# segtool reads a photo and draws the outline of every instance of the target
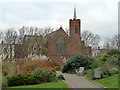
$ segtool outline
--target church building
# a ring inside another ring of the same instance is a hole
[[[70,31],[69,35],[64,31],[62,27],[61,27],[57,30],[49,34],[45,37],[45,43],[47,43],[50,50],[49,54],[48,55],[51,60],[61,60],[65,57],[68,58],[75,54],[82,54],[86,55],[91,56],[91,47],[86,47],[84,43],[85,42],[81,40],[81,20],[79,19],[77,19],[76,14],[76,8],[74,8],[74,14],[73,19],[70,19],[69,22],[69,33]]]
[[[69,22],[69,35],[64,31],[62,27],[61,27],[57,30],[51,33],[46,35],[45,37],[41,36],[30,36],[32,35],[24,36],[24,38],[22,44],[15,44],[11,45],[1,44],[0,47],[2,51],[0,53],[0,58],[4,59],[7,58],[18,58],[16,59],[22,58],[22,59],[26,58],[30,55],[32,54],[33,56],[36,55],[40,55],[42,50],[41,49],[41,42],[43,37],[43,42],[47,50],[49,50],[48,54],[46,55],[48,56],[50,60],[63,60],[64,56],[66,58],[70,58],[72,55],[77,54],[82,54],[86,55],[91,56],[91,47],[86,47],[84,43],[85,42],[81,40],[81,20],[76,18],[76,8],[74,8],[74,14],[73,19],[70,19]]]

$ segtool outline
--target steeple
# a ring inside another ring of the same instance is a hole
[[[76,13],[76,8],[74,4],[74,14],[73,19],[70,19],[70,24],[69,22],[70,28],[69,26],[70,30],[69,33],[70,31],[70,36],[72,37],[76,36],[80,36],[81,34],[81,20],[77,18]]]
[[[73,19],[76,19],[77,18],[76,13],[76,6],[74,4],[74,14]]]

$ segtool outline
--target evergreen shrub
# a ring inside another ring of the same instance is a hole
[[[85,69],[87,69],[92,68],[90,66],[92,62],[94,59],[88,56],[84,55],[77,54],[69,58],[67,62],[66,61],[66,65],[65,63],[61,69],[61,70],[64,74],[64,72],[70,73],[68,72],[75,72],[76,69],[79,69],[79,67],[85,67]]]
[[[39,84],[45,82],[50,82],[55,79],[55,75],[56,74],[52,73],[52,71],[45,69],[41,69],[39,68],[37,69],[32,73],[28,75],[23,74],[19,74],[15,76],[11,76],[7,77],[7,82],[8,86],[15,86],[26,85],[30,85]]]

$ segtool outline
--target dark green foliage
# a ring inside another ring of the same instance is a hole
[[[30,85],[36,84],[40,83],[36,81],[38,80],[34,77],[30,75],[17,74],[19,75],[15,76],[11,76],[7,78],[8,84],[8,86],[15,86],[26,85]]]
[[[109,60],[109,62],[110,64],[119,65],[119,60],[118,62],[119,58],[118,60],[119,56],[120,55],[116,54],[112,56],[111,57]]]
[[[107,59],[108,61],[110,56],[107,54],[105,53],[103,54],[99,57],[100,61],[103,61],[103,63],[107,61]]]
[[[102,68],[101,73],[101,77],[104,78],[110,76],[110,72],[108,67],[106,66]]]
[[[120,67],[120,53],[118,56],[118,64]]]
[[[86,74],[90,79],[94,79],[94,71],[92,71],[96,68],[100,68],[99,69],[101,73],[101,78],[105,78],[116,74],[120,72],[118,69],[117,69],[120,64],[120,55],[118,50],[117,49],[114,49],[110,50],[103,54],[99,57],[95,59],[94,60],[91,65],[90,65],[92,70],[88,70],[84,72],[83,73],[84,76]],[[87,71],[87,75],[86,73]]]
[[[105,78],[116,74],[119,73],[118,69],[114,68],[111,69],[106,66],[103,66],[101,69],[101,78]],[[83,75],[87,75],[88,78],[93,80],[94,78],[95,80],[94,75],[94,69],[90,69],[85,71],[84,70]]]
[[[55,70],[58,71],[59,71],[59,67],[57,66],[55,66]]]
[[[94,79],[94,70],[93,69],[89,69],[88,71],[87,69],[87,75],[89,79]]]
[[[87,70],[84,70],[82,74],[85,75],[87,74]]]
[[[85,55],[83,55],[77,54],[69,58],[66,64],[65,63],[61,70],[63,72],[76,72],[74,71],[80,67],[85,67],[85,69],[89,69],[90,67],[90,65],[94,59],[89,57]]]
[[[25,86],[26,85],[30,85],[39,84],[41,82],[38,82],[37,78],[33,77],[35,76],[29,75],[28,74],[27,78],[24,79]]]
[[[49,82],[53,80],[55,76],[52,72],[52,71],[45,69],[44,69],[39,68],[35,70],[31,75],[38,79],[39,82]]]
[[[56,81],[60,81],[65,80],[64,76],[63,75],[59,75],[57,76],[56,77]]]
[[[106,77],[114,75],[118,73],[118,69],[114,68],[111,69],[106,66],[104,67],[103,67],[101,71],[102,71],[101,74],[102,78],[106,78]]]
[[[28,85],[32,85],[41,83],[45,82],[49,82],[53,80],[55,77],[55,75],[50,71],[46,69],[36,69],[33,73],[29,75],[19,74],[16,76],[11,76],[7,77],[8,86],[13,86]]]
[[[99,60],[94,59],[94,60],[91,65],[90,65],[92,69],[97,68],[102,65],[102,62]]]
[[[8,85],[9,86],[14,86],[25,85],[25,81],[28,82],[28,78],[27,75],[19,74],[16,76],[11,76],[7,77]]]
[[[117,49],[110,49],[112,50],[108,50],[107,53],[109,55],[120,54],[119,50]]]

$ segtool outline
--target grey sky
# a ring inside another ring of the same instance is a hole
[[[62,26],[64,29],[68,27],[69,27],[69,19],[72,19],[73,17],[74,4],[76,4],[77,18],[81,19],[81,27],[82,31],[87,30],[99,35],[103,38],[110,37],[114,36],[113,35],[118,33],[118,1],[120,0],[61,0],[63,1],[57,0],[15,0],[1,0],[0,3],[0,30],[4,30],[4,29],[13,27],[15,28],[19,28],[24,25],[27,26],[33,26],[44,27],[49,26],[55,28],[55,29],[60,27],[62,24]]]

